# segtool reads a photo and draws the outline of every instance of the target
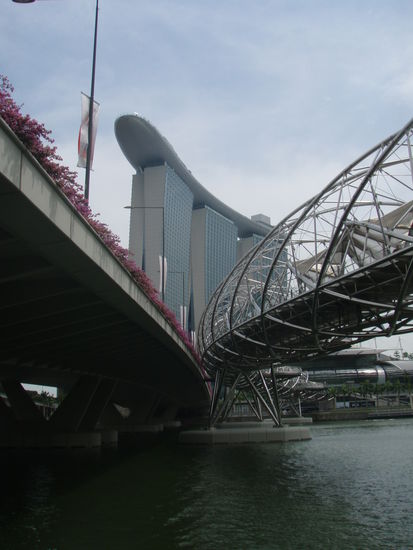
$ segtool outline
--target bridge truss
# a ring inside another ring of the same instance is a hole
[[[371,149],[344,170],[317,195],[303,204],[284,219],[254,248],[239,262],[214,293],[203,315],[198,334],[199,346],[205,368],[213,376],[225,379],[228,387],[246,387],[259,380],[261,387],[257,394],[265,395],[265,377],[258,374],[262,369],[268,378],[274,365],[294,363],[346,348],[356,343],[380,336],[399,335],[413,330],[413,143],[413,119],[406,126]]]

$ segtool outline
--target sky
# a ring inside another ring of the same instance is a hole
[[[274,225],[301,203],[315,194],[356,158],[413,118],[413,2],[407,0],[177,0],[100,0],[95,96],[101,107],[93,171],[90,184],[90,205],[128,247],[129,211],[123,207],[130,204],[132,168],[117,145],[113,127],[117,116],[135,112],[149,120],[165,136],[200,183],[225,203],[247,216],[264,212]],[[51,129],[64,164],[76,170],[77,142],[80,120],[80,92],[90,93],[95,0],[40,0],[27,5],[0,0],[0,74],[6,75],[15,87],[14,97],[25,111]],[[402,339],[403,348],[413,353],[413,335]],[[378,347],[399,346],[398,339],[379,340]],[[84,171],[79,168],[79,181],[84,182]]]

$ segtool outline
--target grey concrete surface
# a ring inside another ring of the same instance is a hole
[[[207,445],[224,444],[274,443],[279,443],[291,441],[298,441],[311,439],[311,435],[308,427],[300,427],[283,427],[279,428],[265,427],[250,427],[252,428],[240,427],[202,429],[182,431],[179,436],[180,443],[191,444],[203,444]]]
[[[0,335],[0,379],[15,379],[21,382],[71,387],[80,375],[87,374],[119,381],[112,399],[126,407],[135,403],[135,388],[146,389],[159,395],[160,399],[180,407],[197,407],[208,402],[208,393],[198,366],[177,333],[87,222],[79,214],[43,169],[1,120],[0,126],[0,295],[2,307],[7,309],[7,321]]]

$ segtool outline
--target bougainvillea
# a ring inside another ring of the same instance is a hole
[[[77,210],[87,221],[114,255],[130,273],[139,286],[178,334],[196,360],[200,365],[200,360],[188,336],[179,323],[173,313],[160,299],[158,293],[145,273],[130,259],[128,250],[121,246],[119,237],[112,232],[107,225],[99,220],[97,215],[92,212],[88,203],[83,194],[82,186],[77,182],[77,174],[61,163],[62,159],[57,153],[57,149],[51,136],[51,131],[46,129],[43,125],[28,115],[22,113],[21,106],[17,105],[12,96],[14,89],[6,76],[0,75],[0,115],[24,145],[42,166]]]

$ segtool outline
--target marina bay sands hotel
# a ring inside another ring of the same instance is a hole
[[[266,235],[271,228],[270,219],[262,214],[257,214],[250,219],[233,210],[208,192],[195,178],[178,156],[168,141],[144,118],[135,114],[122,116],[115,121],[115,133],[119,144],[126,157],[136,171],[132,178],[129,249],[136,264],[144,270],[184,328],[190,332],[195,331],[203,311],[213,291],[243,255]]]

